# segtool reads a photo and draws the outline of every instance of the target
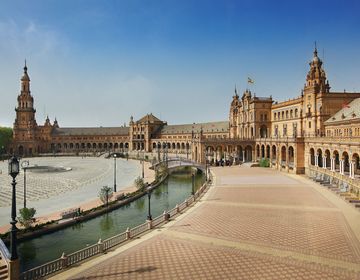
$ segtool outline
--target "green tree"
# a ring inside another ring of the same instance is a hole
[[[108,205],[109,199],[113,196],[113,192],[112,188],[111,188],[107,186],[103,186],[100,190],[99,195],[100,200],[105,204],[106,204],[107,207]]]
[[[136,178],[134,182],[135,185],[137,189],[142,190],[145,186],[145,184],[144,179],[139,176],[139,177]]]
[[[155,174],[156,180],[158,180],[167,174],[168,170],[165,164],[161,164],[156,168],[156,172]]]
[[[19,215],[18,219],[21,225],[25,227],[25,228],[29,228],[33,224],[35,220],[34,218],[36,211],[34,208],[23,208],[19,210],[20,217]]]
[[[12,128],[4,127],[0,127],[0,155],[4,153],[7,149],[11,141],[12,137]]]

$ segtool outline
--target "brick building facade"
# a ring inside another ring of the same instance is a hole
[[[360,135],[360,108],[359,103],[360,93],[332,92],[323,67],[323,61],[319,58],[315,47],[312,59],[309,64],[310,68],[305,80],[305,84],[300,96],[281,102],[275,102],[272,97],[258,97],[249,90],[245,91],[240,98],[236,89],[231,101],[228,121],[178,125],[169,125],[152,114],[148,114],[136,121],[131,117],[128,127],[61,128],[56,120],[52,124],[48,117],[43,125],[38,125],[35,117],[34,100],[30,91],[30,79],[25,65],[21,83],[21,90],[18,101],[11,152],[22,155],[29,156],[44,153],[53,153],[72,154],[110,151],[135,151],[154,152],[164,148],[170,153],[182,154],[201,162],[225,161],[235,163],[268,159],[272,167],[289,172],[304,173],[307,167],[319,165],[347,172],[351,175],[359,173]],[[324,145],[328,148],[324,151]]]

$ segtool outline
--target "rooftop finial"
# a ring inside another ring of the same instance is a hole
[[[317,45],[316,41],[314,42],[315,44],[314,57],[317,57]]]
[[[237,92],[237,88],[235,83],[235,96],[238,96]]]
[[[25,58],[24,71],[25,72],[27,72],[27,67],[26,60]]]

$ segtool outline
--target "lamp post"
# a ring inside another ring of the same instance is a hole
[[[206,149],[205,154],[205,179],[207,183],[208,177],[208,152]]]
[[[13,157],[9,159],[8,166],[9,175],[13,178],[12,183],[12,197],[11,220],[10,224],[11,224],[10,246],[11,260],[18,260],[16,234],[17,230],[16,223],[17,223],[16,216],[16,182],[15,178],[19,173],[19,163],[18,159],[14,156]]]
[[[151,209],[151,186],[149,186],[147,187],[148,203],[148,214],[147,219],[151,221],[152,220]]]
[[[145,157],[143,152],[142,163],[142,177],[144,180],[144,163]]]
[[[166,167],[168,167],[168,145],[169,145],[166,141],[166,151],[165,149],[166,155],[165,159],[166,163]]]
[[[113,158],[114,156],[114,192],[118,191],[116,189],[116,160],[117,156],[114,152]]]
[[[29,162],[28,160],[24,160],[23,162],[22,160],[21,167],[23,168],[24,172],[24,208],[26,208],[26,172],[28,165],[29,167]]]
[[[192,190],[191,194],[194,195],[195,193],[194,189],[194,185],[195,181],[194,183],[195,179],[194,172],[192,172]]]

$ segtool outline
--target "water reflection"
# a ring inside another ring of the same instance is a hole
[[[145,201],[144,197],[142,197],[140,198],[134,202],[134,204],[135,208],[141,212],[143,212],[145,205]]]
[[[101,220],[100,221],[100,228],[103,232],[107,232],[111,230],[113,228],[114,224],[114,222],[111,216],[107,213],[103,215]]]
[[[24,261],[32,260],[36,258],[36,248],[34,243],[31,239],[30,241],[20,244],[18,248],[18,253]]]
[[[103,240],[125,231],[127,227],[133,227],[145,222],[147,214],[148,204],[147,195],[125,206],[96,218],[83,222],[77,224],[71,227],[28,241],[23,241],[19,247],[19,253],[22,271],[27,270],[39,265],[60,257],[63,252],[68,254],[95,243],[101,238]],[[174,208],[178,204],[184,201],[191,194],[191,176],[183,174],[179,175],[173,174],[157,188],[153,192],[151,199],[151,209],[153,217],[159,216],[166,210]],[[204,180],[202,176],[197,174],[195,184],[195,189],[199,188]]]

